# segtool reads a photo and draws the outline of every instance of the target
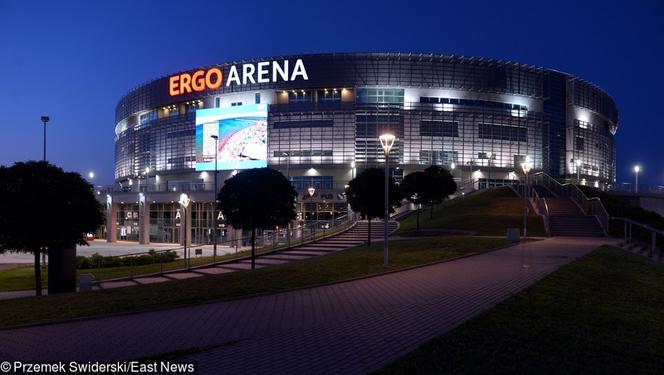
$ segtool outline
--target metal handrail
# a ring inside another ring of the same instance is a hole
[[[549,216],[549,212],[548,205],[546,202],[545,198],[540,197],[539,193],[533,187],[532,189],[528,189],[530,194],[529,195],[529,199],[537,214],[541,215],[543,218],[546,235],[550,234]]]
[[[531,175],[531,177],[533,182],[540,180],[540,183],[551,190],[558,195],[570,198],[583,210],[584,214],[591,215],[596,217],[605,235],[609,234],[610,216],[602,203],[600,198],[596,197],[589,198],[575,185],[570,183],[562,184],[560,182],[543,172],[538,172]]]
[[[635,225],[651,232],[651,246],[649,251],[649,255],[651,258],[656,247],[657,241],[657,234],[664,236],[664,230],[657,229],[640,222],[628,218],[620,217],[611,217],[611,220],[622,220],[624,223],[624,242],[627,243],[632,241],[632,226]],[[628,228],[628,223],[629,225],[629,231]]]
[[[306,223],[296,228],[275,228],[273,232],[257,238],[257,250],[262,249],[269,252],[285,247],[295,246],[315,241],[348,229],[356,222],[354,215],[343,215],[331,220],[332,226],[320,226],[320,222]],[[155,250],[144,252],[107,256],[103,258],[113,258],[117,259],[130,258],[130,264],[127,272],[129,277],[121,277],[104,280],[100,279],[95,281],[96,283],[114,280],[123,280],[153,274],[162,274],[164,270],[164,259],[163,254],[170,251],[177,253],[184,250],[184,246],[174,248]],[[160,263],[160,271],[143,274],[136,273],[135,268],[140,264],[135,264],[134,259],[140,256],[159,254],[159,260],[155,263]],[[228,244],[235,245],[235,255],[231,258],[223,259],[223,262],[241,259],[247,255],[238,254],[238,245],[246,241],[250,241],[251,237],[247,236],[218,242],[218,245]],[[211,244],[192,244],[187,246],[187,252],[190,254],[194,248]],[[195,265],[199,267],[219,263],[218,259],[214,258],[209,262]],[[192,266],[184,263],[183,267],[169,269],[168,271],[184,270]],[[84,270],[92,272],[97,269],[114,267],[103,267],[98,265]],[[245,248],[241,253],[247,252]],[[191,254],[187,258],[191,259]]]

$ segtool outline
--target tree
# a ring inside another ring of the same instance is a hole
[[[102,207],[94,196],[93,187],[76,172],[65,172],[60,168],[43,161],[16,162],[12,167],[0,167],[0,243],[0,253],[13,252],[34,253],[34,264],[36,295],[41,295],[41,278],[40,255],[41,251],[48,251],[51,256],[58,256],[54,252],[79,245],[87,245],[84,234],[95,231],[104,221]]]
[[[454,194],[457,190],[457,186],[452,175],[448,170],[436,165],[432,165],[424,170],[425,173],[429,174],[430,178],[430,191],[426,199],[427,204],[430,206],[430,218],[433,218],[433,206],[440,203],[444,200],[448,199],[450,195]]]
[[[385,175],[383,169],[370,168],[365,170],[354,179],[350,181],[346,190],[347,199],[353,211],[358,212],[367,219],[369,223],[368,240],[368,245],[371,245],[371,222],[372,218],[384,218],[384,181]],[[388,209],[390,214],[394,212],[394,207],[399,206],[402,198],[401,193],[393,178],[389,178],[389,182],[388,193],[389,205]]]
[[[428,203],[430,198],[429,198],[432,180],[432,175],[421,171],[413,172],[405,176],[405,177],[399,186],[405,199],[416,205],[417,214],[416,227],[416,231],[419,232],[420,226],[420,205],[423,203]]]
[[[219,208],[223,213],[227,222],[235,228],[251,230],[251,268],[255,269],[255,242],[257,229],[271,229],[277,226],[285,226],[296,217],[295,210],[295,202],[297,193],[288,179],[278,171],[267,168],[245,170],[226,180],[218,196]]]

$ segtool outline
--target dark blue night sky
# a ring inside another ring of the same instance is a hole
[[[566,71],[597,84],[612,95],[620,110],[620,127],[618,131],[618,181],[633,181],[632,167],[636,162],[644,166],[640,181],[648,185],[664,185],[664,121],[661,113],[664,100],[664,2],[656,0],[566,2],[562,1],[430,1],[324,1],[278,1],[252,2],[192,1],[188,2],[146,1],[0,1],[0,127],[0,164],[42,157],[41,114],[50,114],[48,159],[66,169],[86,173],[93,169],[98,176],[95,183],[113,183],[114,111],[118,98],[140,83],[183,69],[244,58],[299,53],[359,51],[398,52],[424,52],[497,58]]]

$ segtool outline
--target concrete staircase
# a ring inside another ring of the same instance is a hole
[[[533,187],[541,199],[542,198],[554,198],[556,197],[550,190],[543,186],[539,185],[534,185]]]
[[[256,263],[257,267],[263,267],[271,265],[286,263],[291,261],[304,259],[332,253],[343,250],[366,243],[368,235],[368,221],[359,221],[352,229],[340,234],[313,242],[263,255],[256,256]],[[377,240],[383,240],[383,221],[372,221],[371,228],[371,235],[372,241]],[[252,264],[250,259],[239,260],[238,265],[229,263],[217,266],[236,269],[245,269],[247,265]],[[391,221],[388,224],[388,235],[397,229],[397,222]]]
[[[600,237],[604,237],[604,233],[596,217],[584,214],[580,208],[569,198],[563,197],[556,197],[550,190],[543,186],[539,185],[535,185],[535,189],[540,197],[545,199],[548,208],[549,220],[549,228],[552,236]]]
[[[353,228],[342,233],[338,234],[312,242],[264,254],[257,255],[255,259],[257,269],[320,256],[340,251],[366,243],[368,234],[368,222],[359,220]],[[106,289],[156,283],[200,277],[208,275],[222,274],[251,269],[251,259],[246,257],[212,265],[197,267],[190,270],[176,270],[159,274],[145,275],[136,277],[102,281],[96,285],[94,289]],[[376,220],[371,223],[371,233],[372,241],[379,241],[383,239],[383,221]],[[391,220],[388,224],[388,235],[398,228],[397,222]]]
[[[641,242],[635,241],[630,242],[622,242],[618,245],[625,250],[641,256],[646,257],[652,260],[657,262],[664,263],[664,250],[658,247],[653,250],[651,255],[651,245]]]

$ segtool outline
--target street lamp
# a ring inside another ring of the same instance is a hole
[[[316,190],[314,186],[312,186],[307,189],[307,191],[308,193],[311,198],[314,196]],[[313,234],[315,238],[316,226],[316,225],[312,217],[313,229]],[[315,212],[313,213],[317,214],[317,206],[315,202]],[[306,227],[306,221],[305,223],[305,229]],[[306,216],[305,214],[305,218],[306,220]],[[316,219],[317,221],[317,216]]]
[[[389,266],[388,234],[388,224],[389,216],[388,203],[389,185],[388,187],[389,179],[389,154],[394,144],[396,138],[394,134],[389,133],[385,133],[379,136],[379,139],[385,155],[384,200],[384,239],[383,243],[384,261],[384,266]]]
[[[577,176],[577,184],[581,185],[580,184],[580,168],[582,163],[580,159],[576,159],[575,161]]]
[[[217,181],[218,169],[217,165],[218,159],[218,135],[211,135],[211,137],[215,142],[215,161],[214,166],[215,164],[214,183],[214,197],[213,220],[214,225],[213,232],[213,264],[216,260],[217,250],[217,234],[218,224],[217,217],[218,219],[217,208]]]
[[[184,242],[183,240],[184,245],[183,250],[184,248],[184,256],[185,266],[188,270],[190,267],[189,260],[187,254],[187,240],[188,236],[187,229],[187,208],[190,202],[189,196],[185,193],[182,193],[180,196],[179,202],[183,210],[181,221],[184,220]]]
[[[288,152],[284,152],[283,155],[287,157],[287,178],[290,182],[290,153]]]
[[[493,155],[493,153],[491,152],[487,152],[488,162],[488,175],[487,188],[490,188],[491,180],[491,162]]]
[[[41,116],[41,120],[43,123],[43,161],[46,161],[46,126],[47,124],[50,120],[49,116]]]
[[[526,156],[524,161],[521,165],[525,177],[524,192],[523,191],[524,199],[524,215],[523,232],[523,236],[526,237],[527,235],[527,225],[528,207],[528,203],[527,199],[528,195],[528,172],[532,169],[532,165],[529,159],[529,156]]]
[[[46,126],[50,119],[49,116],[41,116],[41,120],[43,123],[43,161],[46,162]],[[45,248],[42,252],[42,266],[45,267],[46,265],[46,250]]]
[[[351,179],[353,179],[355,178],[356,170],[356,165],[355,161],[352,161],[350,165],[351,169]]]
[[[638,193],[638,175],[641,170],[641,169],[640,165],[636,165],[635,167],[634,165],[635,179],[635,193]]]

